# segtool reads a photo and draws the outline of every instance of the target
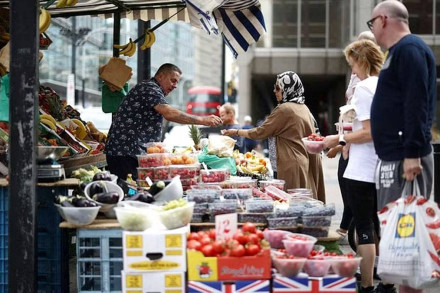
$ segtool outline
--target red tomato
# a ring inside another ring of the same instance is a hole
[[[216,230],[214,229],[210,229],[208,233],[209,237],[214,240],[216,239]]]
[[[247,236],[240,232],[238,232],[234,234],[233,239],[238,241],[241,244],[246,244],[247,242]]]
[[[249,222],[247,222],[243,224],[242,229],[243,233],[247,233],[245,232],[252,233],[256,233],[256,227],[253,223]]]
[[[241,257],[245,255],[246,252],[244,246],[240,244],[240,245],[235,246],[237,247],[232,248],[231,252],[231,256],[237,257]]]
[[[213,246],[214,245],[209,244],[204,246],[201,249],[201,251],[206,257],[215,256],[215,252]]]
[[[211,243],[212,242],[211,238],[207,237],[209,236],[204,236],[204,237],[200,239],[200,242],[203,246]]]
[[[252,256],[258,254],[260,251],[260,247],[258,245],[254,244],[248,244],[246,247],[246,255]]]
[[[193,240],[199,240],[199,237],[198,233],[194,232],[193,232],[189,234],[187,238],[188,241]]]
[[[192,239],[194,240],[189,240],[187,244],[187,248],[190,249],[196,250],[200,251],[202,246],[200,242],[196,240]]]
[[[260,240],[260,238],[255,234],[250,234],[248,235],[247,236],[247,243],[259,244]]]
[[[224,243],[221,241],[216,241],[212,244],[213,246],[213,250],[214,248],[215,253],[220,254],[224,251]]]
[[[206,232],[204,231],[198,231],[197,233],[199,237],[199,239],[201,239],[206,236],[207,236]]]
[[[262,231],[261,230],[257,230],[256,233],[256,234],[259,238],[260,239],[264,239],[264,235]]]

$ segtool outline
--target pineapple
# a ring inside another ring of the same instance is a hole
[[[198,127],[194,125],[190,125],[189,128],[189,134],[194,143],[194,146],[196,150],[200,150],[200,141],[203,137],[203,136]]]

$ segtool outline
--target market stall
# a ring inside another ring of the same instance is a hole
[[[169,19],[172,14],[175,20],[188,20],[186,10],[179,13],[177,9],[186,6],[182,1],[155,1],[151,0],[133,1],[97,1],[91,0],[69,1],[39,1],[40,7],[36,6],[34,0],[16,1],[1,0],[0,6],[4,15],[9,14],[10,19],[7,38],[10,43],[10,55],[8,67],[6,71],[10,73],[10,96],[14,97],[10,102],[10,139],[9,143],[10,155],[9,168],[10,172],[9,191],[11,198],[9,206],[9,230],[14,232],[9,239],[9,257],[14,258],[14,262],[9,264],[9,290],[15,292],[21,291],[28,292],[36,292],[37,277],[34,269],[37,265],[36,230],[35,220],[38,214],[34,200],[27,200],[37,198],[37,179],[38,175],[37,160],[37,133],[40,126],[37,122],[38,118],[37,95],[38,91],[38,46],[40,42],[38,31],[44,31],[50,24],[51,17],[66,17],[78,15],[98,15],[104,17],[115,17],[114,42],[119,44],[119,21],[121,16],[130,18],[148,20],[153,19]],[[240,49],[245,51],[249,44],[259,40],[255,38]],[[118,55],[119,51],[115,49],[113,54]],[[6,41],[2,34],[2,41]]]

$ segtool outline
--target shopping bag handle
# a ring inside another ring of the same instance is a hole
[[[404,186],[402,192],[402,197],[405,198],[409,195],[414,195],[416,196],[421,195],[420,190],[418,183],[417,176],[416,177],[415,175],[414,180],[411,181],[405,180]]]

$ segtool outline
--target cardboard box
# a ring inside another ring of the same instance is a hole
[[[186,239],[189,228],[187,226],[178,229],[170,230],[164,230],[150,229],[140,232],[133,232],[123,231],[123,255],[124,271],[129,272],[165,271],[171,271],[186,272]]]
[[[185,274],[184,272],[151,272],[147,273],[137,272],[139,273],[121,271],[122,281],[122,293],[143,293],[147,292],[162,293],[185,293],[186,289]]]
[[[301,274],[296,277],[286,277],[276,274],[273,278],[273,284],[272,293],[285,293],[289,292],[298,293],[356,293],[356,279],[353,277],[343,277],[336,275],[331,275],[320,278],[309,277],[305,274]]]
[[[264,250],[261,254],[256,256],[234,257],[205,257],[200,251],[187,250],[188,266],[188,279],[192,281],[220,281],[243,280],[263,280],[271,278],[271,265],[270,250]]]
[[[250,280],[248,281],[238,281],[232,282],[212,281],[205,282],[197,281],[188,281],[188,293],[219,293],[223,292],[234,293],[270,293],[271,291],[270,280]]]

